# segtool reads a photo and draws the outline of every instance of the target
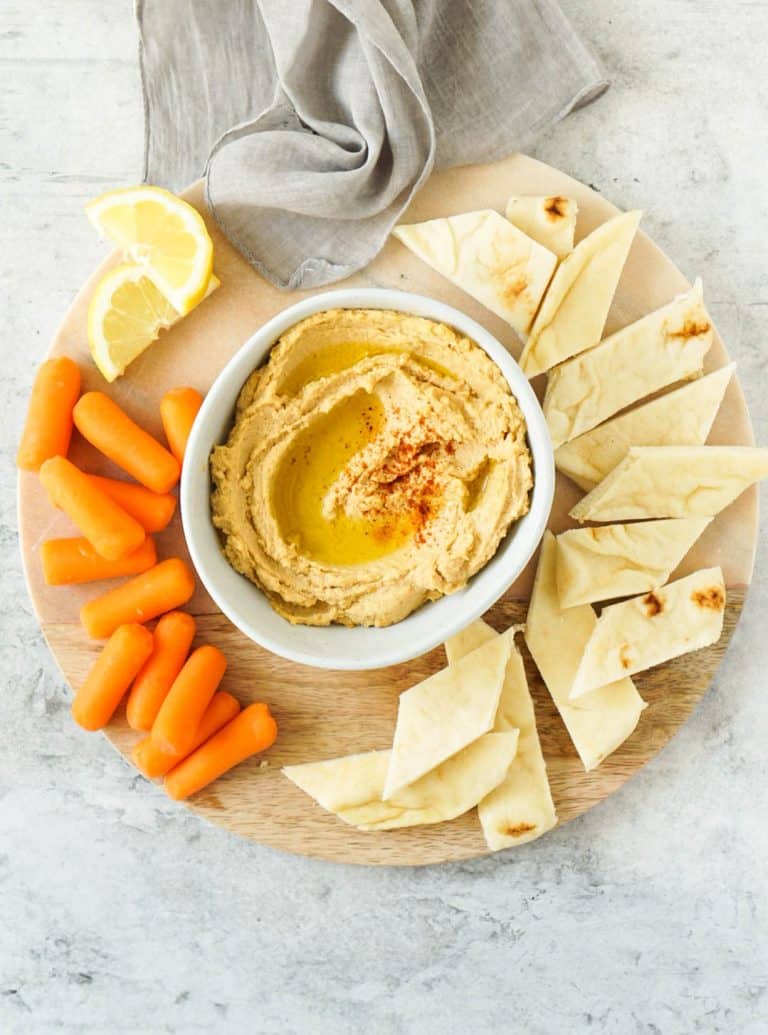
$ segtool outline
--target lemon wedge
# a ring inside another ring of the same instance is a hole
[[[86,213],[98,232],[114,243],[127,257],[140,266],[180,316],[185,315],[205,296],[212,272],[213,247],[203,219],[191,205],[164,189],[147,185],[110,191],[86,205]]]
[[[181,316],[161,292],[143,267],[133,264],[123,264],[110,271],[97,285],[88,311],[88,336],[92,356],[97,367],[107,381],[111,382],[123,374],[126,368],[157,339],[160,332],[180,320]],[[206,295],[220,285],[215,275],[211,275],[207,286]]]

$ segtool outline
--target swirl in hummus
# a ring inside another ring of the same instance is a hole
[[[532,474],[524,418],[499,368],[478,345],[445,324],[393,311],[333,309],[318,313],[291,327],[274,347],[266,364],[251,375],[241,391],[229,440],[212,451],[212,514],[230,564],[264,591],[275,609],[292,623],[385,626],[399,621],[425,602],[458,590],[492,558],[511,524],[528,511]]]

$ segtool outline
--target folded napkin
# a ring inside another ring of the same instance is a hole
[[[365,266],[379,251],[404,208],[434,167],[490,161],[522,148],[551,123],[601,93],[607,85],[597,61],[584,46],[554,0],[168,0],[137,0],[146,126],[145,179],[178,190],[205,172],[208,204],[225,234],[259,271],[282,288],[310,288],[338,280]]]

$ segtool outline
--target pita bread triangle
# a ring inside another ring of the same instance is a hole
[[[557,264],[557,256],[529,237],[498,213],[491,210],[482,210],[415,224],[398,226],[391,233],[426,263],[511,325],[520,337],[524,337],[527,333]]]
[[[388,799],[404,787],[410,785],[493,727],[511,648],[510,638],[501,635],[400,695],[396,728],[383,796]]]
[[[578,206],[575,200],[561,196],[548,196],[521,195],[510,197],[505,210],[506,218],[526,234],[553,252],[561,260],[573,250]]]
[[[494,851],[525,843],[538,837],[556,825],[557,819],[537,730],[533,703],[528,687],[522,658],[512,639],[512,647],[494,724],[494,731],[519,729],[518,750],[503,781],[478,803],[478,814],[487,844]],[[497,636],[494,630],[480,619],[445,643],[448,660],[453,661]]]
[[[569,360],[550,372],[543,407],[555,448],[594,427],[621,410],[671,384],[697,376],[702,372],[704,359],[713,341],[713,327],[703,303],[701,281],[697,280],[691,291],[658,310],[615,333],[593,348]]]
[[[609,522],[661,517],[715,516],[753,483],[768,476],[768,449],[742,446],[632,446],[622,461],[587,495],[571,509],[570,516],[579,521]]]
[[[537,314],[520,360],[521,369],[530,378],[597,344],[600,340],[617,285],[641,217],[639,210],[618,215],[600,226],[580,242],[558,267]]]
[[[698,571],[686,577],[651,591],[647,594],[604,608],[586,645],[570,694],[570,701],[588,699],[595,688],[604,685],[605,681],[636,673],[716,642],[722,633],[726,599],[726,592],[721,569],[717,567]]]
[[[645,592],[664,584],[712,520],[708,517],[691,517],[615,524],[567,531],[557,537],[557,584],[560,604],[564,608]]]
[[[559,603],[556,582],[556,546],[554,536],[547,531],[543,541],[525,628],[525,639],[531,654],[551,695],[586,770],[592,770],[626,740],[634,730],[645,705],[630,678],[624,678],[603,686],[576,703],[571,702],[570,695],[584,650],[597,622],[597,617],[589,604],[563,610]]]

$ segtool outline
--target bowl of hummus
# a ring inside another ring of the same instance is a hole
[[[549,434],[535,394],[509,352],[481,326],[451,306],[420,296],[383,289],[354,289],[324,293],[293,305],[264,325],[227,364],[209,391],[190,435],[182,478],[180,510],[190,554],[204,585],[221,610],[253,641],[283,657],[317,667],[347,669],[377,668],[407,660],[431,649],[487,610],[520,575],[543,535],[553,498],[554,468]]]

